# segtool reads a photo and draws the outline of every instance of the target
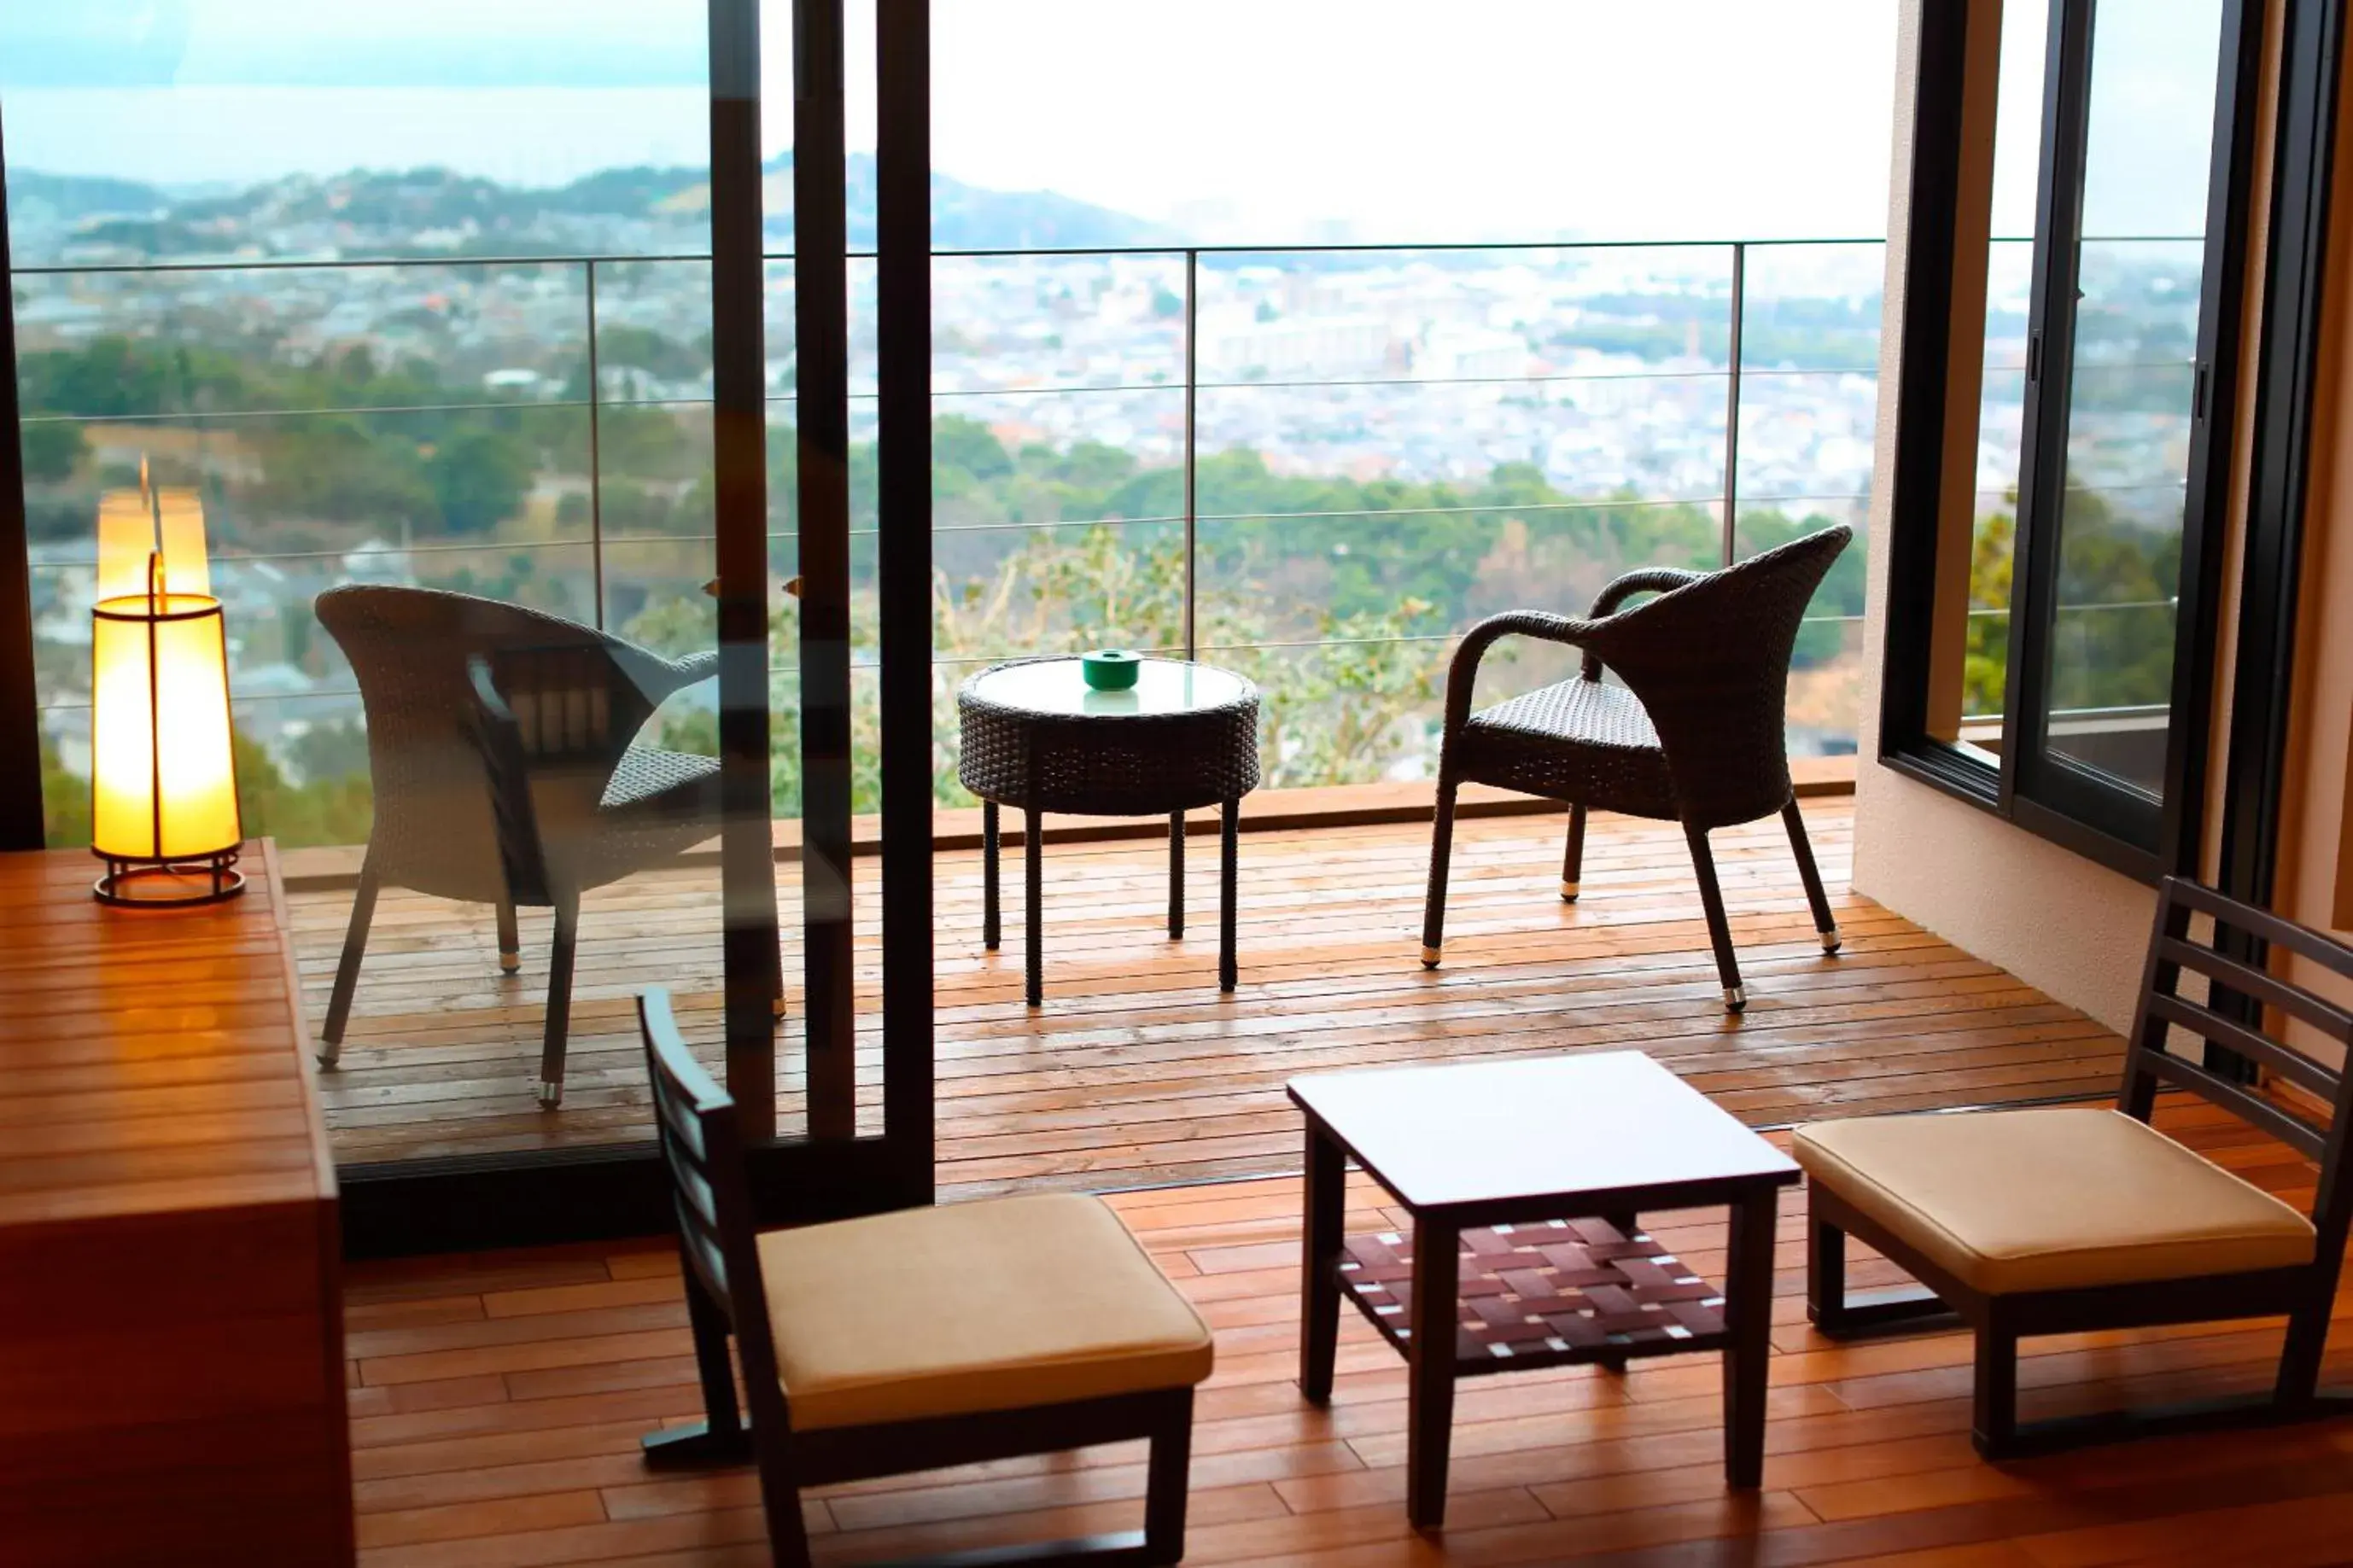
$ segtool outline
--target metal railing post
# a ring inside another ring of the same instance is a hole
[[[1736,557],[1737,479],[1742,377],[1742,349],[1744,331],[1746,242],[1736,241],[1732,244],[1727,355],[1728,363],[1720,565],[1729,566]]]
[[[596,258],[586,260],[586,374],[587,378],[589,485],[594,609],[594,624],[598,630],[605,630],[606,612],[604,554],[601,518],[601,439],[600,418],[601,385],[598,347]]]
[[[1198,285],[1198,248],[1188,247],[1185,254],[1184,330],[1183,510],[1183,596],[1182,610],[1184,657],[1189,661],[1197,657],[1197,501]]]

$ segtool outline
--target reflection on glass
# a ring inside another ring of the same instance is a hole
[[[337,1158],[369,1162],[643,1140],[642,1069],[624,1025],[629,991],[651,980],[673,985],[698,1046],[714,1037],[721,960],[713,870],[697,860],[712,749],[664,742],[713,731],[704,582],[712,573],[709,265],[687,258],[710,250],[708,18],[698,0],[637,0],[586,30],[565,0],[510,0],[432,22],[389,0],[284,7],[257,32],[256,7],[203,1],[170,7],[58,5],[59,47],[17,66],[44,75],[10,103],[7,176],[45,798],[52,843],[90,842],[90,759],[113,739],[91,686],[111,665],[89,627],[106,555],[100,498],[153,473],[167,533],[201,506],[225,620],[232,752],[244,832],[278,840],[313,1025],[335,1018],[343,1055],[321,1090]],[[533,1099],[545,1046],[571,1068],[560,1114]]]
[[[1939,648],[1953,648],[1941,678],[1957,682],[1957,690],[1939,690],[1933,704],[1942,737],[1991,753],[2001,745],[2010,641],[2012,572],[2023,430],[2038,176],[2049,11],[2043,5],[2014,4],[2003,7],[1990,191],[1975,463],[1967,581],[1939,592]],[[1948,627],[1946,616],[1961,616],[1959,627]]]
[[[2045,751],[2154,795],[2161,795],[2192,415],[2203,241],[2206,198],[2206,170],[2221,18],[2221,0],[2168,0],[2164,4],[2101,7],[2094,20],[2082,200],[2084,237],[2075,257],[2076,312],[2071,385],[2066,389],[2065,487],[2060,512],[2054,614],[2042,742]]]

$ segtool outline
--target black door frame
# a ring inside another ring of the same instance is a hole
[[[836,1140],[854,1135],[854,984],[852,931],[851,583],[849,479],[849,423],[844,29],[842,0],[794,0],[794,121],[795,415],[798,460],[797,561],[803,823],[801,866],[809,1127],[812,1136]],[[731,204],[742,205],[742,191],[728,190]],[[723,192],[714,176],[714,210]]]
[[[2282,0],[2285,9],[2256,386],[2252,470],[2229,733],[2220,783],[2223,801],[2219,886],[2233,897],[2268,909],[2274,893],[2293,700],[2292,688],[2316,386],[2317,383],[2346,16],[2346,0]]]
[[[927,1203],[934,1196],[934,1030],[932,641],[932,308],[930,0],[878,0],[878,224],[881,678],[881,755],[882,818],[883,1122],[901,1202]]]
[[[32,629],[30,568],[13,303],[13,278],[5,178],[0,178],[0,851],[38,849],[45,841],[45,820],[41,773],[41,734]],[[5,130],[0,130],[0,173],[5,170]]]

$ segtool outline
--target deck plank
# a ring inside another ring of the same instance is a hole
[[[1294,1073],[1344,1066],[1638,1047],[1667,1062],[1754,1125],[1775,1126],[1821,1114],[2096,1094],[2114,1080],[2121,1042],[2095,1023],[1851,891],[1834,897],[1846,949],[1822,956],[1778,822],[1719,831],[1715,844],[1752,1002],[1738,1020],[1721,1012],[1699,902],[1679,830],[1670,824],[1597,816],[1577,905],[1556,898],[1561,817],[1544,815],[1467,819],[1458,826],[1444,967],[1430,973],[1417,963],[1429,828],[1414,823],[1258,830],[1241,841],[1239,991],[1216,992],[1216,861],[1208,844],[1188,854],[1188,939],[1166,941],[1165,847],[1148,839],[1049,844],[1046,885],[1047,1005],[1022,1005],[1018,857],[1007,866],[1006,948],[981,950],[977,854],[945,850],[937,858],[938,1156],[942,1191],[953,1194],[1050,1186],[1109,1189],[1295,1170],[1298,1139],[1280,1088]],[[565,1106],[545,1113],[532,1100],[545,963],[545,912],[524,911],[522,974],[498,974],[490,910],[388,890],[380,905],[342,1064],[321,1077],[337,1159],[373,1162],[640,1142],[650,1135],[630,998],[648,984],[670,986],[689,1042],[715,1056],[721,1026],[716,870],[699,864],[646,874],[591,895],[584,911]],[[860,862],[854,938],[861,1129],[879,1129],[879,902],[871,862]],[[322,888],[292,895],[298,957],[311,1016],[322,1016],[350,894]],[[1831,795],[1805,803],[1827,883],[1842,890],[1852,853],[1852,801]],[[800,1017],[797,867],[779,869],[789,1019]],[[800,1129],[803,1079],[790,1024],[779,1061],[780,1127]]]
[[[1198,1399],[1188,1563],[1317,1565],[1888,1562],[1934,1568],[2158,1562],[2336,1563],[2353,1522],[2353,1431],[2339,1423],[2170,1439],[1988,1466],[1968,1442],[1970,1341],[1950,1330],[1839,1345],[1818,1336],[1802,1319],[1801,1192],[1784,1194],[1765,1490],[1746,1499],[1725,1491],[1715,1356],[1638,1361],[1624,1376],[1564,1367],[1465,1383],[1458,1394],[1449,1528],[1440,1541],[1415,1538],[1403,1518],[1406,1373],[1367,1326],[1345,1314],[1333,1405],[1310,1408],[1295,1390],[1299,1180],[1279,1178],[1115,1194],[1111,1204],[1216,1330],[1219,1364]],[[685,1475],[646,1472],[636,1455],[638,1436],[697,1410],[673,1250],[650,1242],[360,1266],[351,1289],[355,1474],[367,1568],[575,1563],[728,1565],[762,1562],[756,1480],[748,1468]],[[1138,1444],[824,1488],[804,1508],[823,1564],[1134,1526],[1145,1484]],[[2052,1336],[2023,1347],[2023,1414],[2031,1416],[2262,1389],[2279,1352],[2276,1322]],[[2309,1165],[2199,1105],[2168,1100],[2158,1123],[2285,1195],[2310,1186]],[[1657,1216],[1652,1228],[1703,1273],[1723,1264],[1724,1223],[1701,1211]],[[1356,1221],[1380,1218],[1384,1194],[1356,1175],[1347,1196]],[[1885,1283],[1890,1266],[1858,1257],[1856,1285]],[[2353,1373],[2350,1344],[2329,1359],[2335,1381]],[[377,1391],[417,1399],[398,1411],[374,1404]]]

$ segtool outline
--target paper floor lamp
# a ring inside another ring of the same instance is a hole
[[[201,505],[194,489],[149,489],[142,477],[141,489],[107,492],[99,508],[99,589],[93,608],[92,755],[92,850],[107,866],[93,889],[102,902],[153,906],[214,902],[241,893],[245,880],[236,868],[243,837],[233,763],[225,628],[220,601],[210,593]]]

